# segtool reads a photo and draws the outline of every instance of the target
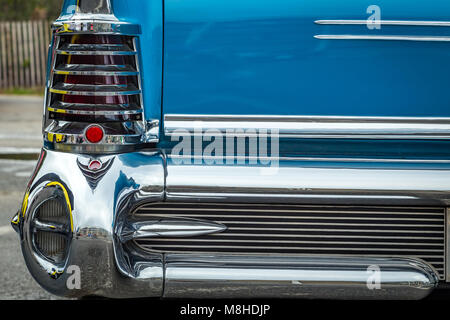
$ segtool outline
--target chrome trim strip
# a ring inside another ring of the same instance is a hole
[[[410,36],[388,35],[315,35],[314,38],[321,40],[373,40],[396,41],[412,41],[433,42],[450,42],[450,36]]]
[[[145,131],[142,137],[142,142],[144,143],[159,142],[159,134],[160,130],[159,125],[159,119],[155,120],[156,119],[150,119],[145,121],[146,117],[145,104],[143,93],[142,86],[141,62],[142,54],[136,55],[135,60],[135,64],[136,70],[139,74],[138,78],[137,76],[139,90],[141,88],[139,95],[141,108],[144,110],[143,125]],[[137,51],[138,45],[137,41],[139,40],[136,36],[133,40],[133,50]]]
[[[394,240],[441,240],[441,237],[420,237],[414,236],[416,237],[406,236],[393,236],[387,235],[371,236],[373,235],[361,237],[361,235],[320,235],[321,238],[342,239],[358,239],[362,238],[367,239],[382,239],[387,240],[391,239]],[[241,233],[233,233],[229,232],[219,235],[222,237],[245,237],[249,238],[256,237],[260,237],[260,234],[247,233],[249,234]],[[310,235],[300,234],[291,235],[293,234],[270,234],[270,237],[283,238],[307,238],[311,237]],[[320,229],[320,231],[330,230],[332,229]],[[313,219],[316,217],[310,217]],[[233,230],[237,230],[235,227]],[[383,231],[387,233],[389,231]],[[266,230],[265,228],[261,230]],[[362,230],[357,230],[360,232]]]
[[[128,134],[119,135],[106,132],[102,140],[98,143],[91,143],[86,140],[85,136],[85,132],[88,127],[83,123],[59,121],[55,121],[44,130],[44,142],[46,146],[59,151],[82,153],[110,153],[131,151],[138,147],[134,145],[141,143],[143,138],[144,130],[140,125],[140,121],[121,122],[121,124],[126,126]]]
[[[45,134],[45,139],[56,144],[72,144],[76,145],[83,144],[97,145],[102,144],[118,144],[120,145],[135,144],[139,143],[141,138],[141,134],[125,135],[109,135],[105,134],[102,141],[98,144],[93,144],[86,140],[84,133],[79,134],[59,133],[48,131]]]
[[[65,224],[53,223],[39,221],[37,217],[34,222],[34,226],[36,230],[40,230],[48,232],[64,233],[67,234],[70,232],[70,227],[68,228]]]
[[[406,205],[445,206],[450,205],[450,166],[442,164],[442,167],[436,169],[423,167],[420,163],[408,163],[394,167],[372,166],[355,167],[352,163],[326,162],[309,162],[280,160],[274,167],[260,164],[251,165],[247,164],[230,166],[226,164],[200,165],[177,162],[167,157],[166,197],[168,201],[185,202],[201,201],[210,202],[261,203],[301,203],[306,204],[317,203],[326,204]]]
[[[450,117],[392,117],[370,116],[300,116],[270,115],[215,115],[193,114],[165,114],[165,121],[224,121],[222,122],[231,121],[238,121],[245,122],[250,121],[255,122],[259,121],[270,122],[290,122],[307,121],[316,122],[314,121],[341,122],[357,121],[366,122],[389,122],[394,123],[409,122],[414,123],[418,122],[420,123],[424,122],[439,123],[450,123]]]
[[[138,72],[134,71],[85,71],[69,70],[71,71],[66,70],[57,69],[53,70],[54,74],[63,75],[87,75],[108,76],[116,76],[114,75],[121,76],[139,76]]]
[[[381,25],[405,26],[421,26],[442,27],[450,27],[450,21],[418,21],[396,20],[379,20],[375,21]],[[321,25],[366,25],[368,24],[367,20],[316,20],[314,23]]]
[[[263,212],[273,213],[273,210],[255,209],[256,210],[229,208],[231,209],[213,209],[197,208],[193,210],[196,213],[184,213],[185,208],[172,208],[160,208],[155,211],[181,211],[182,216],[186,218],[198,219],[206,215],[217,220],[216,218],[251,218],[263,220],[264,219],[273,219],[274,217],[270,215],[258,215]],[[334,217],[331,225],[373,226],[402,226],[425,227],[429,224],[411,224],[399,223],[400,222],[439,222],[443,219],[437,218],[388,218],[384,217],[382,221],[391,221],[398,222],[393,224],[367,223],[352,223],[348,224],[347,221],[380,221],[380,217]],[[269,225],[273,224],[288,225],[323,225],[329,225],[330,218],[312,215],[300,216],[284,216],[279,213],[296,213],[299,211],[293,210],[276,210],[277,214],[276,218],[280,220],[279,222],[268,221],[264,222],[259,221],[253,223],[256,224],[265,224]],[[313,223],[309,222],[296,222],[282,221],[285,220],[319,220]],[[173,214],[163,214],[159,212],[156,216],[163,218],[168,218],[173,217]],[[241,221],[237,222],[231,221],[232,224],[238,223],[241,224],[253,224],[252,222]],[[217,214],[209,213],[209,211],[231,212],[226,214]],[[240,212],[244,212],[248,214],[240,214]],[[183,222],[187,224],[188,220]],[[382,214],[390,214],[386,212]],[[153,213],[147,213],[150,215]]]
[[[93,91],[81,90],[75,90],[81,88],[81,85],[76,85],[72,86],[68,85],[68,89],[65,89],[66,86],[59,86],[50,88],[49,91],[56,94],[78,95],[85,96],[106,96],[129,95],[136,95],[141,93],[141,90],[138,89],[118,88],[115,90],[114,86],[104,85],[105,86],[99,85],[91,85]],[[110,91],[105,91],[108,89]]]
[[[302,247],[295,247],[291,246],[287,247],[280,243],[278,246],[274,245],[271,246],[267,245],[256,246],[252,246],[252,248],[257,249],[265,250],[269,249],[274,250],[306,250],[311,249],[311,245],[306,245]],[[204,243],[196,245],[179,243],[170,245],[164,244],[163,247],[166,248],[178,248],[181,246],[186,249],[197,248],[201,249],[205,247]],[[208,248],[213,249],[248,249],[248,246],[234,246],[226,244],[227,245],[221,244],[223,245],[208,245]],[[403,254],[408,253],[412,256],[417,252],[417,249],[402,249],[401,251],[397,249],[386,249],[383,251],[389,252],[393,255],[399,252]],[[333,250],[346,252],[351,251],[361,251],[361,249],[353,248],[339,248],[335,249]],[[370,252],[376,252],[380,249],[368,248],[364,248],[363,252],[364,251],[370,255]],[[318,248],[314,247],[314,250],[321,251],[329,251],[331,247],[322,247]],[[440,253],[444,250],[432,249],[425,249],[429,252]]]
[[[95,51],[93,50],[89,51],[85,51],[69,50],[71,51],[66,50],[62,50],[58,49],[57,51],[56,49],[56,54],[63,55],[114,55],[135,55],[138,53],[135,51]]]
[[[173,216],[173,214],[169,215],[161,213],[161,211],[183,211],[183,217],[203,216],[203,214],[196,215],[200,212],[231,212],[224,215],[207,214],[208,216],[221,217],[238,217],[271,218],[270,215],[257,216],[261,213],[273,213],[276,208],[277,218],[288,219],[311,219],[315,218],[320,219],[328,219],[328,217],[319,217],[314,215],[317,213],[342,213],[342,210],[323,210],[324,206],[316,207],[316,209],[297,207],[295,209],[283,209],[283,205],[273,205],[269,208],[262,206],[247,204],[220,204],[208,203],[206,207],[199,205],[197,207],[188,209],[181,205],[189,203],[177,203],[175,204],[180,206],[171,206],[166,202],[164,207],[159,206],[155,207],[149,206],[139,208],[139,217],[143,214],[148,215],[156,214],[159,216]],[[366,211],[352,210],[351,213],[359,214],[363,213],[368,214],[384,215],[401,214],[408,216],[413,215],[423,215],[423,213],[411,212],[400,212],[390,211],[386,209],[383,211]],[[441,217],[442,213],[427,212],[427,216],[431,216],[432,218],[424,218],[420,219],[414,218],[395,218],[394,220],[429,221],[440,221],[443,219],[433,217],[434,216]],[[379,220],[379,217],[346,217],[334,218],[346,220],[350,219],[373,220]],[[309,216],[299,217],[287,215],[285,216],[279,215],[279,213],[312,213],[314,216]],[[251,215],[242,215],[238,212],[252,212]],[[185,210],[194,211],[195,214],[185,212]],[[391,220],[394,218],[386,218],[382,220]],[[412,207],[412,209],[417,207]]]
[[[294,257],[223,255],[185,255],[167,254],[165,261],[165,281],[163,297],[170,298],[218,298],[241,297],[264,298],[278,297],[293,298],[298,297],[303,298],[356,299],[421,299],[428,295],[438,283],[438,276],[432,267],[418,259],[387,258],[329,257],[312,257],[300,256]],[[381,290],[370,290],[370,272],[375,266],[379,276]]]
[[[340,226],[375,227],[384,227],[382,226],[391,227],[406,227],[410,226],[419,228],[429,226],[425,223],[420,224],[408,223],[353,223],[346,221],[333,222],[329,222],[320,221],[322,219],[317,219],[318,221],[314,222],[309,222],[299,221],[295,222],[287,221],[252,221],[237,221],[239,222],[232,221],[226,222],[226,220],[215,219],[221,223],[227,223],[231,225],[235,224],[242,225],[266,225],[270,226],[274,225],[289,226],[293,226],[297,225],[304,226]],[[237,216],[230,215],[230,217],[235,217]],[[215,217],[214,214],[210,216]],[[376,221],[380,221],[377,218]]]
[[[418,259],[423,260],[423,258],[442,258],[442,256],[428,255],[424,257],[416,256],[413,257]],[[358,256],[356,255],[350,255],[347,253],[343,254],[339,254],[337,253],[332,255],[332,257],[341,257]],[[206,253],[200,250],[196,251],[191,249],[189,254],[197,255],[201,255]],[[380,255],[374,254],[370,254],[371,259],[372,258],[387,258],[386,254]],[[282,256],[285,257],[295,257],[300,255],[293,253],[286,253]],[[223,254],[236,255],[236,253],[230,252],[222,251],[219,253]],[[251,256],[258,256],[258,254],[254,253],[249,253],[246,255]],[[313,256],[325,256],[325,254],[313,254],[315,255],[310,255]],[[269,253],[268,252],[267,256],[274,256],[277,254]],[[442,270],[442,268],[435,268],[433,267],[434,270]],[[170,254],[180,254],[178,253],[170,252]],[[156,250],[153,251],[156,253],[161,253]],[[167,251],[164,253],[168,253]]]
[[[265,208],[268,205],[264,203],[238,203],[240,204],[234,203],[211,203],[210,202],[202,204],[210,206],[213,205],[219,205],[225,207],[230,206],[232,207],[238,205],[241,207]],[[158,205],[162,205],[165,207],[169,205],[173,206],[186,205],[192,205],[192,202],[182,202],[176,201],[178,202],[174,202],[168,203],[169,202],[147,204],[146,208],[153,207]],[[308,205],[308,212],[311,207],[321,208],[320,209],[333,207],[333,209],[337,207],[334,205]],[[287,204],[281,203],[275,203],[270,205],[273,207],[282,208],[287,206],[291,208],[292,204],[286,203]],[[427,206],[415,206],[410,208],[421,209],[433,209]],[[386,208],[386,206],[381,205],[379,206],[370,206],[374,209],[379,208]],[[438,209],[441,207],[435,207],[434,209]],[[358,211],[354,211],[352,212],[362,213]],[[426,214],[432,214],[431,212]],[[371,213],[375,213],[370,211],[369,211]],[[404,208],[403,206],[400,208]],[[322,210],[319,211],[323,212]],[[368,211],[363,211],[366,212]]]
[[[431,231],[425,230],[421,231],[411,230],[396,230],[395,232],[399,234],[402,233],[410,233],[431,234],[438,235],[443,232],[437,231]],[[389,233],[389,231],[384,230],[380,230],[364,229],[358,228],[360,229],[349,229],[345,232],[352,233],[369,232],[382,234],[385,233]],[[249,231],[258,231],[267,230],[267,228],[253,227],[233,227],[232,230]],[[311,229],[305,228],[271,228],[270,231],[311,231]],[[334,232],[338,231],[342,231],[342,229],[324,228],[319,229],[325,231]],[[382,238],[386,239],[389,236],[383,235]],[[413,239],[417,237],[409,237],[408,235],[408,239]],[[437,258],[441,258],[441,256],[431,256]]]
[[[132,47],[125,43],[116,44],[112,43],[78,43],[66,42],[57,48],[61,51],[68,51],[66,52],[75,51],[111,51],[130,52],[135,51]]]
[[[208,135],[207,130],[213,129],[218,130],[225,136],[243,137],[256,136],[261,129],[267,130],[272,134],[278,134],[280,138],[325,138],[350,139],[450,139],[450,118],[380,117],[350,117],[328,116],[260,116],[238,115],[195,115],[170,114],[165,115],[164,130],[166,136],[179,136],[186,132],[191,135]],[[232,130],[231,134],[226,132]]]
[[[160,244],[164,242],[174,243],[175,246],[185,246],[185,243],[191,244],[199,241],[199,247],[204,248],[214,248],[215,246],[209,243],[221,243],[221,247],[229,248],[231,249],[237,247],[247,248],[246,246],[234,246],[229,244],[231,243],[248,244],[249,249],[258,248],[252,244],[267,244],[266,247],[259,247],[264,249],[279,248],[286,250],[298,249],[300,247],[292,247],[284,248],[282,244],[289,244],[312,245],[301,248],[304,249],[312,248],[313,245],[315,250],[339,250],[348,251],[352,250],[361,251],[389,251],[396,252],[398,254],[408,251],[417,252],[417,248],[409,249],[396,249],[398,248],[380,250],[380,248],[363,247],[353,248],[343,248],[335,249],[333,245],[374,245],[374,242],[366,241],[317,241],[281,240],[277,240],[277,245],[274,245],[273,239],[265,239],[261,240],[249,239],[244,240],[228,239],[192,239],[186,238],[191,235],[188,233],[185,234],[181,233],[179,237],[170,238],[161,240],[159,238],[157,247],[166,247],[166,244]],[[401,242],[387,241],[385,242],[377,242],[376,245],[397,245],[426,246],[430,246],[430,243],[416,242]],[[154,235],[152,232],[148,235],[133,235],[128,239],[134,239],[156,237],[169,237],[169,235],[163,234]],[[443,249],[424,249],[428,252],[435,252],[442,253]],[[318,248],[315,247],[317,245],[325,245]],[[149,241],[150,248],[152,245],[151,241]],[[443,243],[441,246],[437,245],[434,247],[442,247]],[[128,241],[125,237],[124,241]]]

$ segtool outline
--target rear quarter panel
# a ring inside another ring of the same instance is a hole
[[[375,4],[381,7],[381,20],[450,20],[450,2],[446,0],[417,1],[395,0],[378,0],[373,3],[365,0],[349,0],[345,1],[327,0],[318,1],[312,0],[215,0],[165,0],[163,107],[164,113],[201,114],[298,115],[372,116],[421,116],[450,117],[450,94],[448,88],[448,76],[450,69],[450,42],[319,40],[313,36],[323,34],[421,35],[441,36],[450,35],[450,27],[382,26],[380,30],[369,30],[366,25],[355,26],[317,25],[314,20],[329,19],[351,19],[366,20],[369,16],[366,11],[369,5]]]

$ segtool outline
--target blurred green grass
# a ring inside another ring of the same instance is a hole
[[[27,95],[44,96],[45,91],[43,87],[39,87],[35,88],[16,88],[4,89],[0,89],[0,94],[11,95]]]

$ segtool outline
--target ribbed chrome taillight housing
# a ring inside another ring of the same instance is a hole
[[[94,153],[123,152],[156,141],[158,123],[145,121],[141,77],[139,67],[138,36],[140,29],[138,25],[126,24],[115,22],[74,21],[70,23],[55,23],[46,101],[46,108],[44,126],[44,139],[47,146],[57,150]]]

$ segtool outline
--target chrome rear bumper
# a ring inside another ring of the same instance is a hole
[[[436,273],[426,264],[418,260],[411,259],[393,258],[297,257],[249,256],[223,256],[167,255],[166,260],[164,297],[177,298],[227,298],[231,297],[278,298],[356,299],[421,299],[428,295],[437,284],[438,280]]]
[[[363,204],[428,205],[448,206],[450,199],[450,164],[445,162],[431,163],[410,162],[392,163],[375,162],[359,167],[347,160],[332,164],[303,159],[281,161],[276,173],[269,176],[262,175],[259,167],[238,167],[195,165],[177,165],[157,151],[122,154],[95,158],[104,164],[104,169],[94,172],[87,169],[91,157],[43,150],[43,156],[30,182],[23,206],[15,220],[15,227],[20,233],[23,254],[31,274],[43,287],[54,294],[72,297],[95,295],[118,298],[135,297],[234,297],[285,297],[391,299],[419,299],[425,297],[438,283],[438,276],[431,266],[421,260],[395,257],[374,258],[369,256],[359,257],[312,256],[208,255],[186,255],[143,252],[130,241],[122,237],[127,215],[142,203],[167,201],[264,202]],[[73,223],[73,233],[66,262],[56,267],[35,253],[30,233],[30,225],[40,195],[50,182],[58,182],[67,192]],[[67,285],[73,275],[68,271],[73,264],[81,270],[81,287],[69,289]],[[59,270],[58,276],[54,276],[55,270]]]

